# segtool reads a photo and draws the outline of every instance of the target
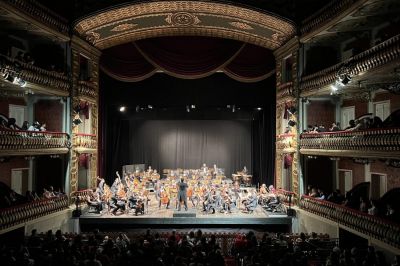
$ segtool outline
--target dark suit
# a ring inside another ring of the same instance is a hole
[[[178,210],[180,210],[181,206],[181,201],[183,201],[184,202],[185,210],[187,210],[187,187],[188,187],[187,183],[181,181],[177,183],[178,189],[178,203],[179,205]]]

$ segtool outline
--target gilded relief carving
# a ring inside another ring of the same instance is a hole
[[[121,24],[117,26],[116,26],[109,31],[116,32],[120,32],[129,30],[134,28],[138,25],[137,24],[129,23],[125,23]]]
[[[254,28],[250,25],[246,23],[235,21],[234,22],[230,22],[229,24],[234,27],[237,28],[245,30],[253,30]]]
[[[199,24],[201,22],[199,18],[197,16],[187,12],[177,12],[179,13],[169,14],[165,20],[168,24],[175,26],[187,27]]]

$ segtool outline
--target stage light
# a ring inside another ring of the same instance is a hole
[[[196,107],[196,106],[192,104],[191,107],[191,109],[195,109]]]
[[[340,77],[339,78],[339,82],[344,86],[351,82],[351,76],[347,74],[344,75]]]
[[[137,113],[138,112],[140,111],[140,106],[138,104],[135,109]]]
[[[120,106],[119,109],[120,112],[125,112],[126,111],[126,107],[124,106]]]
[[[232,112],[235,112],[236,108],[235,105],[232,105]]]
[[[153,107],[152,105],[148,105],[148,107],[150,110],[154,108]]]
[[[189,105],[186,105],[186,110],[189,114],[190,111],[190,109]]]
[[[255,108],[259,111],[261,111],[263,109],[260,107]]]

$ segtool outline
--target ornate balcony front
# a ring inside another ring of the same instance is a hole
[[[285,204],[285,205],[292,206],[296,204],[297,202],[296,194],[294,192],[285,190],[283,189],[276,189],[276,193],[280,198],[281,202]]]
[[[299,202],[299,207],[302,209],[335,222],[386,243],[394,247],[399,248],[400,246],[400,225],[386,219],[371,215],[346,207],[345,206],[303,195]]]
[[[57,212],[68,208],[69,204],[67,195],[63,195],[63,196],[51,198],[52,199],[43,199],[7,208],[3,209],[0,209],[0,230],[3,230],[13,226],[16,226],[49,214]]]
[[[63,154],[68,153],[71,144],[69,134],[60,132],[36,131],[26,131],[10,130],[2,129],[0,132],[0,156],[32,155],[59,154]]]
[[[346,70],[346,74],[351,75],[356,82],[359,75],[369,71],[373,71],[385,65],[389,66],[394,62],[400,58],[400,35],[397,35],[349,59],[345,62],[340,63],[302,78],[300,85],[300,96],[304,97],[321,94],[329,94],[330,90],[327,86],[334,83],[337,78],[338,73],[342,70]]]
[[[96,86],[93,82],[89,81],[79,81],[78,84],[78,91],[81,98],[91,101],[95,101],[97,97],[98,94]]]
[[[73,135],[73,140],[74,150],[78,152],[79,153],[95,153],[97,150],[97,139],[96,135],[90,134],[77,133]]]
[[[4,79],[5,80],[10,81],[10,83],[15,84],[14,77],[23,80],[20,82],[26,82],[19,85],[27,88],[31,89],[36,92],[54,95],[63,96],[69,96],[70,87],[70,83],[66,74],[53,71],[51,71],[40,68],[31,64],[19,61],[3,55],[0,55],[0,72]]]
[[[297,142],[294,134],[281,134],[276,136],[276,149],[278,153],[292,153],[296,151],[296,144]]]
[[[315,155],[341,157],[377,158],[391,158],[395,159],[400,158],[400,128],[381,128],[379,129],[372,129],[360,131],[346,131],[317,133],[303,133],[300,137],[300,153],[308,155]]]

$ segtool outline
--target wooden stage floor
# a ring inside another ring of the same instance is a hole
[[[100,214],[84,211],[79,220],[80,226],[83,231],[87,231],[94,228],[98,228],[104,230],[124,230],[132,228],[191,228],[195,227],[208,228],[260,228],[272,231],[278,231],[285,232],[289,231],[292,223],[292,218],[285,214],[269,213],[259,205],[253,213],[245,213],[238,209],[232,210],[232,213],[218,213],[212,214],[203,213],[200,207],[196,208],[191,208],[190,202],[188,212],[183,209],[179,212],[173,208],[167,209],[164,207],[158,208],[158,205],[154,204],[149,206],[144,215],[139,214],[138,216],[131,212],[127,214],[121,214],[113,215],[106,212]]]

